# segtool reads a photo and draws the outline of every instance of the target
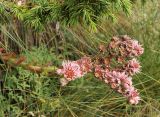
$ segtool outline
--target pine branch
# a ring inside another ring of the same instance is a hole
[[[83,26],[88,27],[92,30],[96,30],[96,27],[102,17],[108,17],[112,20],[115,16],[116,12],[123,11],[128,15],[131,11],[131,6],[132,8],[131,0],[83,0],[77,1],[79,0],[64,0],[60,2],[60,1],[55,0],[54,2],[50,2],[45,0],[31,0],[31,1],[24,3],[26,4],[21,5],[11,2],[2,2],[1,4],[5,7],[6,11],[10,13],[11,17],[16,17],[20,20],[24,22],[26,24],[32,27],[37,30],[43,30],[45,25],[48,24],[59,21],[61,25],[66,25],[68,26],[73,25],[80,24]],[[0,13],[4,15],[5,15],[5,12]]]

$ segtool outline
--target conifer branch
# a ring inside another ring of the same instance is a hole
[[[24,3],[26,4],[20,5],[13,2],[4,1],[6,2],[1,2],[0,5],[4,6],[4,9],[0,8],[0,13],[5,16],[5,12],[9,12],[10,16],[14,18],[16,17],[20,20],[22,20],[25,24],[29,25],[35,29],[38,30],[43,30],[46,24],[49,24],[58,21],[62,25],[70,26],[73,25],[80,24],[92,30],[96,30],[96,27],[102,17],[107,17],[114,20],[116,12],[122,11],[128,14],[131,12],[132,3],[131,0],[92,0],[94,1],[88,0],[80,0],[82,1],[74,0],[65,0],[62,2],[55,0],[54,2],[50,2],[45,0],[33,0],[31,1]]]

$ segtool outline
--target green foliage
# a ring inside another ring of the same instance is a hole
[[[49,51],[46,47],[47,46],[41,45],[39,48],[33,47],[32,48],[30,51],[26,51],[22,53],[23,56],[27,56],[26,57],[27,62],[32,64],[39,65],[37,64],[42,65],[46,65],[50,63],[50,65],[54,63],[54,65],[57,65],[59,61],[59,59],[54,53],[53,47],[52,49],[51,47]]]
[[[65,25],[69,26],[72,25],[77,24],[81,24],[86,27],[88,27],[92,30],[96,30],[96,27],[102,17],[107,17],[111,19],[114,19],[117,11],[122,11],[122,10],[127,14],[129,14],[131,10],[132,5],[130,0],[78,0],[65,0],[61,3],[57,1],[51,2],[50,2],[46,0],[33,0],[31,1],[24,4],[26,5],[19,6],[11,2],[7,2],[7,1],[0,4],[1,5],[5,6],[6,7],[0,10],[3,15],[6,13],[6,9],[9,9],[11,16],[15,16],[20,20],[24,21],[26,25],[31,25],[31,27],[33,27],[37,30],[42,30],[44,29],[44,25],[58,21]]]
[[[56,82],[52,79],[50,78],[46,78],[42,76],[39,76],[35,74],[33,74],[27,71],[25,71],[21,69],[16,69],[19,71],[15,73],[17,74],[11,73],[9,73],[13,75],[7,75],[5,79],[5,83],[4,84],[5,88],[3,92],[5,94],[4,98],[3,103],[6,101],[10,104],[8,108],[3,108],[3,112],[5,112],[6,116],[13,116],[13,117],[17,116],[21,116],[28,115],[29,117],[29,112],[31,111],[37,115],[38,114],[46,113],[46,115],[50,112],[55,111],[55,108],[59,107],[59,102],[57,98],[52,96],[54,92],[56,86]],[[38,110],[41,110],[39,113]]]
[[[35,114],[36,116],[40,114],[41,115],[45,114],[46,115],[50,115],[50,113],[56,111],[54,110],[60,106],[60,104],[59,100],[55,95],[53,98],[53,94],[58,96],[58,92],[56,92],[56,91],[59,86],[59,84],[55,78],[44,77],[43,74],[40,75],[32,73],[21,68],[17,68],[17,69],[11,71],[7,73],[3,76],[4,82],[2,82],[4,87],[2,87],[0,94],[1,103],[0,110],[0,116],[4,115],[7,116],[11,116],[15,117],[20,116],[18,117],[25,116],[29,116],[31,112]],[[28,57],[29,60],[28,63],[35,64],[37,63],[42,65],[46,65],[49,63],[47,62],[52,62],[56,65],[56,58],[53,54],[51,55],[44,47],[37,49],[38,50],[33,49],[33,52],[25,52],[24,55]],[[3,107],[4,103],[5,104],[7,105]]]

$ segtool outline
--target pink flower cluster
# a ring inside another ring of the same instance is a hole
[[[84,76],[85,74],[91,71],[92,67],[92,63],[90,58],[88,57],[84,57],[76,61],[63,61],[62,66],[62,68],[58,69],[57,72],[59,75],[64,75],[62,76],[66,79],[61,79],[61,83],[63,86],[67,84],[68,82]]]
[[[57,72],[58,74],[63,76],[64,77],[60,80],[63,87],[64,86],[68,83],[68,82],[76,79],[82,77],[89,72],[93,72],[96,77],[100,80],[107,84],[113,89],[127,98],[130,104],[138,104],[138,103],[140,99],[139,94],[137,90],[133,85],[131,76],[140,72],[140,68],[141,68],[140,64],[136,58],[142,54],[144,50],[137,40],[134,40],[129,37],[125,35],[124,36],[118,37],[113,37],[111,41],[107,47],[106,47],[102,45],[100,47],[100,54],[95,56],[93,60],[92,58],[92,62],[90,57],[84,57],[76,61],[63,61],[62,66],[62,68],[58,69]],[[116,65],[115,61],[116,62],[118,63]]]
[[[139,94],[132,84],[133,84],[132,81],[131,75],[132,76],[135,74],[140,72],[140,68],[141,68],[140,64],[136,58],[133,58],[139,56],[143,53],[144,50],[137,40],[134,40],[129,37],[125,35],[126,36],[118,37],[113,37],[108,47],[108,49],[102,49],[104,50],[108,50],[109,54],[108,53],[109,58],[114,59],[112,60],[117,60],[117,63],[121,62],[121,64],[113,67],[111,62],[109,65],[107,63],[107,67],[102,66],[98,65],[95,68],[95,76],[106,83],[110,85],[110,87],[120,93],[128,99],[131,104],[138,104],[138,103],[140,99]]]
[[[102,80],[107,84],[109,84],[111,87],[113,89],[120,93],[128,99],[131,104],[138,104],[138,103],[140,99],[139,94],[132,84],[132,78],[128,76],[125,72],[113,71],[115,70],[110,71],[107,69],[105,70],[99,67],[98,66],[95,70],[95,75]],[[97,75],[98,74],[100,75]]]
[[[112,54],[116,55],[114,54],[120,55],[124,57],[136,57],[141,55],[142,53],[143,55],[144,50],[140,44],[139,45],[138,41],[133,39],[126,35],[125,35],[121,37],[113,37],[109,45],[110,50],[112,51],[111,54]],[[113,53],[113,51],[114,49],[115,50],[114,52],[116,53]]]
[[[140,72],[140,68],[141,68],[140,64],[137,59],[133,58],[133,59],[128,61],[128,64],[127,62],[125,69],[126,67],[126,71],[129,75],[133,75]]]
[[[76,61],[63,61],[62,66],[64,67],[62,69],[58,69],[57,72],[58,74],[63,75],[64,75],[64,79],[65,78],[69,81],[74,80],[79,77],[82,77],[83,75],[83,74],[79,65]]]
[[[133,40],[129,39],[127,40],[126,41],[125,39],[124,44],[127,48],[127,50],[130,56],[137,56],[141,55],[144,51],[144,50],[140,44],[139,44],[137,40]]]

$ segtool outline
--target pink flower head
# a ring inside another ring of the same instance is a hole
[[[128,71],[130,75],[132,75],[136,73],[139,73],[140,71],[140,67],[141,69],[140,63],[134,58],[128,62],[126,69],[126,71]]]
[[[69,81],[74,80],[79,77],[82,77],[83,75],[79,65],[78,66],[77,62],[73,61],[63,61],[62,66],[63,68],[62,69],[58,69],[57,72],[59,75],[64,75],[64,79],[65,78]]]
[[[116,79],[118,82],[119,84],[121,79],[126,79],[128,76],[124,73],[126,72],[122,72],[112,71],[112,75],[111,73],[113,79]]]
[[[140,100],[140,97],[138,96],[134,97],[130,97],[129,100],[130,104],[138,104]]]
[[[144,50],[140,44],[139,44],[137,40],[133,40],[132,43],[132,51],[131,51],[134,56],[138,56],[142,54],[143,54]]]
[[[107,78],[105,78],[107,82],[109,82],[112,88],[115,88],[121,85],[121,79],[126,79],[128,76],[124,73],[126,72],[121,72],[113,71],[111,72],[106,74],[105,77]]]
[[[91,58],[89,57],[84,57],[78,60],[77,61],[77,62],[81,68],[82,72],[87,73],[87,72],[91,72],[92,70],[92,65]]]
[[[132,85],[132,78],[130,77],[126,78],[121,78],[121,82],[122,86],[125,90],[129,89]]]
[[[94,73],[96,77],[102,80],[104,72],[104,71],[100,65],[96,65],[95,68],[95,72]]]
[[[109,83],[112,77],[111,74],[112,73],[108,70],[110,69],[105,69],[103,76],[104,77],[104,81],[105,83]]]
[[[135,91],[135,89],[131,87],[131,91],[130,89],[128,95],[129,103],[134,104],[138,104],[140,100],[139,93],[138,93],[136,89]]]
[[[122,47],[126,47],[124,48],[127,50],[122,53],[128,55],[126,56],[131,56],[131,57],[135,56],[139,56],[139,55],[143,54],[144,50],[145,49],[141,47],[143,46],[139,44],[137,40],[134,40],[127,36],[124,36],[122,42],[120,43],[124,46]]]
[[[144,50],[145,49],[141,47],[143,46],[139,44],[137,40],[133,40],[129,39],[131,40],[125,40],[124,44],[126,45],[127,49],[128,53],[129,51],[129,56],[138,56],[142,54],[143,54]]]

